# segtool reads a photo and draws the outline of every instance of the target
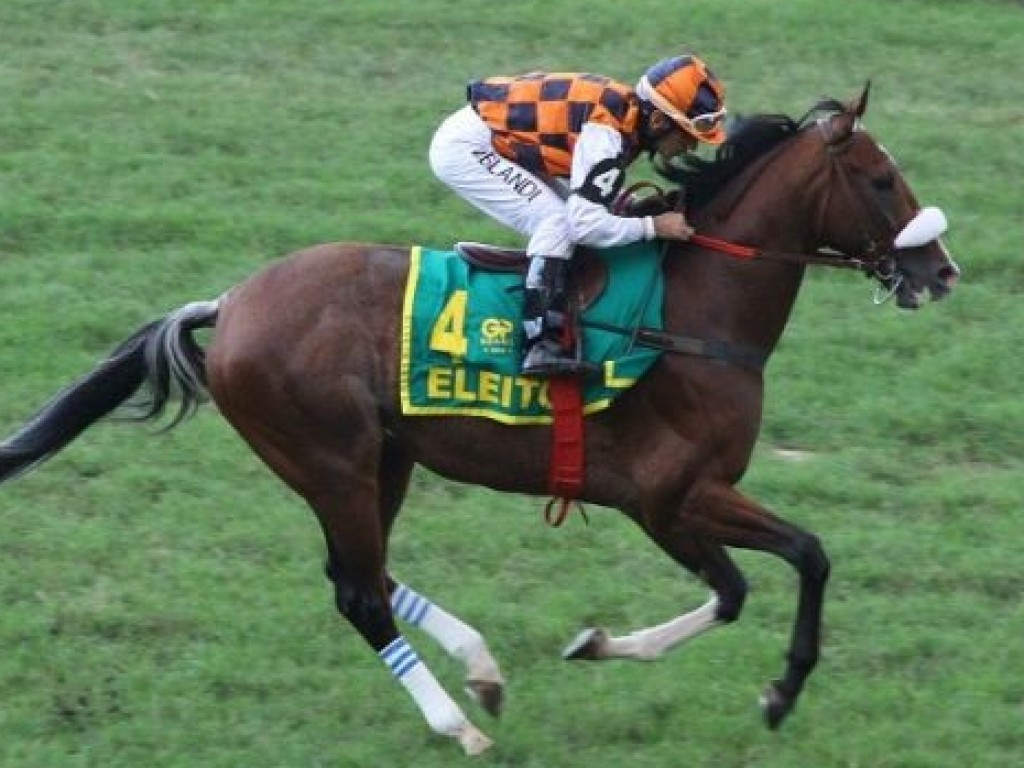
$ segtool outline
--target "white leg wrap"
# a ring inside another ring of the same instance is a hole
[[[400,636],[379,652],[379,656],[410,694],[432,730],[439,735],[455,738],[469,756],[479,754],[492,745],[491,740],[474,726],[446,692],[404,638]]]
[[[468,724],[467,717],[441,686],[425,664],[420,662],[405,675],[399,679],[415,701],[433,731],[444,736],[458,736]]]
[[[448,654],[460,660],[466,665],[469,679],[503,682],[496,663],[491,655],[481,634],[475,629],[458,618],[403,584],[398,584],[392,595],[392,606],[396,616],[417,626],[438,642]]]
[[[718,598],[714,596],[700,608],[662,624],[633,632],[626,636],[608,638],[607,644],[604,650],[606,657],[632,658],[642,660],[654,660],[681,643],[723,623],[715,618],[718,605]]]

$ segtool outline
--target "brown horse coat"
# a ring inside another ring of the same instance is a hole
[[[395,624],[392,599],[401,587],[386,574],[387,540],[416,463],[453,479],[501,490],[539,494],[546,490],[551,438],[546,427],[511,427],[480,418],[405,417],[400,411],[398,341],[409,248],[348,243],[322,245],[301,251],[259,272],[215,301],[188,305],[138,331],[92,374],[64,392],[0,448],[0,480],[10,478],[53,454],[146,384],[154,395],[141,418],[155,417],[175,395],[188,413],[207,389],[218,409],[269,467],[310,504],[324,531],[338,608],[404,683],[434,730],[457,738],[469,753],[489,745],[421,664],[408,673],[394,658],[408,650]],[[599,629],[586,632],[566,651],[569,658],[653,657],[704,630],[738,618],[747,593],[744,578],[726,552],[731,546],[768,552],[789,561],[801,577],[797,613],[783,676],[769,685],[763,698],[767,722],[774,728],[790,712],[818,659],[822,603],[830,565],[817,537],[783,520],[735,489],[751,459],[762,416],[763,383],[760,371],[720,360],[666,353],[640,382],[587,422],[584,500],[620,509],[674,560],[706,581],[714,596],[706,606],[667,623],[615,639]],[[832,107],[818,122],[773,121],[787,129],[743,158],[741,133],[727,143],[739,158],[693,215],[701,233],[757,247],[765,258],[742,261],[691,244],[673,243],[665,260],[665,326],[670,332],[771,353],[783,333],[805,271],[823,246],[862,264],[906,307],[917,307],[926,291],[939,298],[949,292],[959,273],[937,237],[899,249],[892,244],[921,208],[891,159],[858,124],[866,106],[867,90],[857,102]],[[468,665],[471,686],[491,711],[500,707],[501,676],[478,632],[426,601],[433,608],[428,631]],[[192,338],[194,328],[216,327],[205,355]],[[694,179],[697,190],[721,166],[709,166]]]

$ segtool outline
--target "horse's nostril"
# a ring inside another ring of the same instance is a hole
[[[960,275],[960,271],[956,266],[951,264],[940,269],[938,275],[941,282],[951,288],[957,281]]]

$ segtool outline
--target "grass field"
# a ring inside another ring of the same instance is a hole
[[[1006,767],[1024,755],[1024,569],[1024,472],[1022,202],[1024,119],[1024,8],[1017,2],[892,0],[627,2],[344,1],[2,0],[0,27],[0,434],[13,430],[58,389],[90,368],[137,325],[189,300],[211,298],[278,255],[315,242],[346,239],[446,246],[459,238],[517,242],[446,192],[430,175],[425,150],[437,122],[458,106],[470,77],[538,68],[589,69],[631,81],[650,63],[687,45],[703,53],[730,87],[731,109],[802,114],[822,94],[850,99],[873,77],[867,127],[894,153],[922,201],[943,206],[952,224],[947,242],[965,275],[951,299],[913,314],[872,306],[862,277],[812,272],[769,372],[764,431],[743,490],[822,537],[833,563],[822,661],[792,719],[776,734],[761,726],[755,697],[781,666],[795,604],[795,577],[783,563],[737,552],[753,587],[742,621],[654,664],[568,665],[558,655],[579,628],[596,623],[622,632],[665,620],[701,602],[706,595],[611,510],[552,531],[540,519],[540,501],[452,485],[426,473],[417,476],[391,551],[395,574],[482,629],[509,679],[507,714],[493,723],[469,703],[466,711],[498,744],[480,763],[502,766]],[[334,612],[315,519],[246,449],[211,408],[189,424],[162,436],[118,425],[98,427],[48,465],[0,492],[0,767],[447,766],[462,760],[456,746],[435,737],[374,655]],[[462,673],[421,635],[409,637],[454,695]]]

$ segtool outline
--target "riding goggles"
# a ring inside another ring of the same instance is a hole
[[[724,124],[728,110],[724,107],[716,111],[693,116],[675,114],[671,116],[684,127],[701,138],[714,136],[717,130]]]
[[[711,144],[721,144],[725,139],[724,122],[728,111],[723,107],[713,112],[702,113],[695,116],[690,116],[680,111],[654,88],[646,76],[640,79],[636,89],[637,95],[643,100],[652,104],[683,129],[698,139]]]

